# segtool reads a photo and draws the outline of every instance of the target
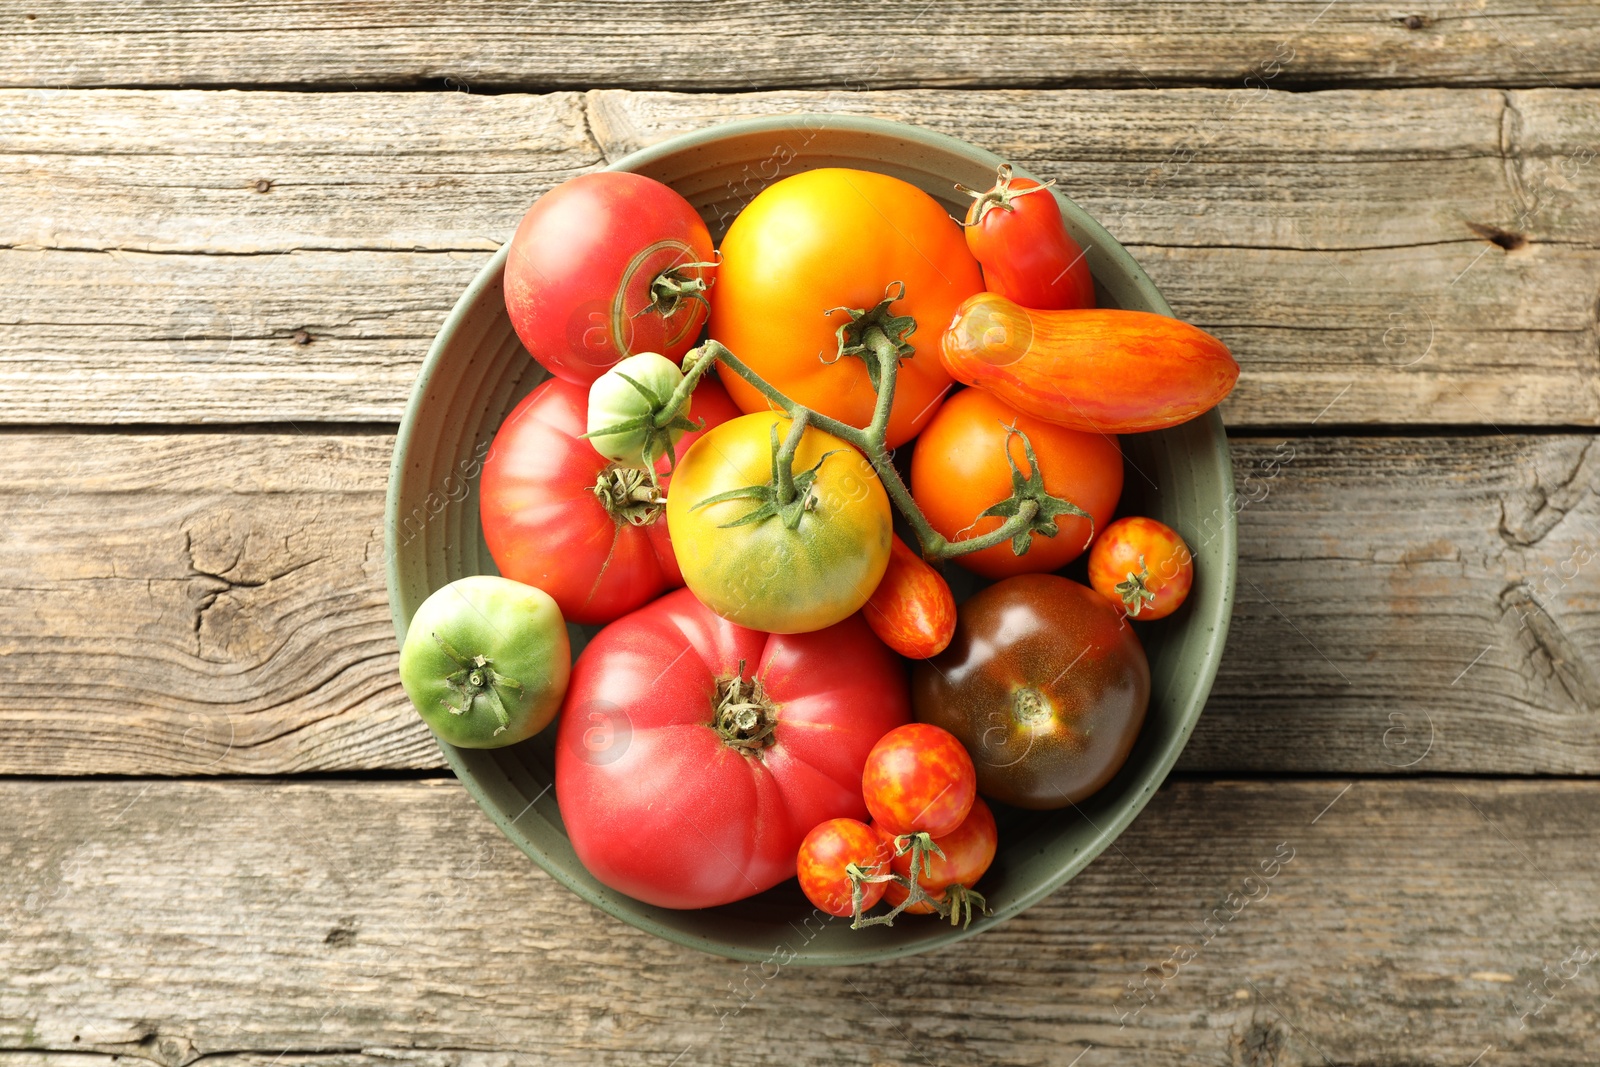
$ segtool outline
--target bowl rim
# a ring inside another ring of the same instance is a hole
[[[1193,679],[1193,707],[1128,789],[1128,799],[1112,818],[1091,825],[1094,838],[1057,865],[1053,875],[967,927],[943,927],[938,934],[841,954],[796,955],[792,963],[814,966],[848,965],[884,961],[943,948],[1011,919],[1064,886],[1110,846],[1143,811],[1177,762],[1209,700],[1230,626],[1237,579],[1237,510],[1229,504],[1235,496],[1228,438],[1216,407],[1194,421],[1205,424],[1223,493],[1222,522],[1215,532],[1224,566],[1218,622],[1205,633],[1188,637],[1201,648],[1202,666]],[[599,169],[607,171],[634,171],[692,148],[743,135],[821,129],[881,135],[961,155],[996,166],[1004,161],[999,155],[952,136],[905,123],[859,115],[803,112],[736,120],[681,133],[633,151]],[[511,243],[505,242],[474,277],[441,324],[414,383],[397,432],[385,500],[385,585],[398,641],[403,644],[409,622],[400,605],[399,516],[404,464],[419,417],[420,401],[443,362],[443,354],[483,292],[499,282]],[[509,840],[559,883],[607,915],[676,944],[746,962],[763,962],[771,953],[707,942],[706,938],[656,922],[647,914],[630,912],[546,860],[525,835],[519,834],[468,770],[459,750],[434,736],[447,763],[473,800]],[[1150,305],[1172,318],[1172,308],[1131,255],[1098,221],[1056,189],[1053,193],[1076,213],[1075,221],[1127,272]],[[1012,167],[1018,176],[1035,177],[1025,167]]]

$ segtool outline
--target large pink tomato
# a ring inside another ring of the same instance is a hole
[[[713,248],[707,227],[687,201],[667,185],[636,173],[601,171],[571,179],[546,192],[527,212],[511,241],[503,276],[506,307],[515,331],[531,355],[558,378],[587,385],[627,355],[656,351],[677,361],[693,345],[706,318],[708,289],[714,281]]]
[[[668,536],[664,502],[642,471],[611,463],[582,438],[587,418],[587,388],[554,378],[540,385],[507,416],[485,458],[480,486],[480,514],[486,543],[501,575],[546,591],[556,602],[567,621],[589,624],[609,622],[644,604],[667,588],[684,585]],[[741,414],[715,379],[702,379],[691,399],[690,418],[705,419],[707,430]],[[687,433],[677,447],[680,456],[702,431]],[[662,486],[670,486],[665,456],[658,464]]]
[[[748,897],[795,875],[799,846],[809,830],[830,818],[866,818],[860,783],[867,755],[882,734],[910,720],[905,668],[856,614],[824,630],[774,636],[726,622],[681,589],[608,626],[585,648],[574,667],[562,711],[556,746],[556,795],[574,850],[589,872],[608,887],[654,905],[672,908],[710,907]]]

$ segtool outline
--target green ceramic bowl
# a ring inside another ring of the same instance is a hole
[[[1215,412],[1173,430],[1123,438],[1128,467],[1122,512],[1151,515],[1178,529],[1196,552],[1196,580],[1186,608],[1158,625],[1142,628],[1152,670],[1152,701],[1143,731],[1126,765],[1108,786],[1080,807],[1042,814],[996,809],[1001,825],[999,856],[980,884],[993,911],[962,930],[928,917],[908,916],[894,926],[851,931],[846,921],[819,922],[793,881],[743,902],[704,911],[671,911],[644,904],[602,886],[583,869],[569,843],[553,792],[553,730],[508,749],[481,751],[440,747],[470,794],[509,838],[562,884],[614,917],[683,945],[742,960],[790,959],[813,964],[857,963],[921,952],[983,932],[1060,888],[1111,843],[1143,808],[1173,766],[1202,710],[1219,663],[1230,615],[1237,558],[1231,472],[1223,425]],[[520,346],[502,304],[503,247],[462,295],[431,347],[400,427],[388,490],[386,525],[388,593],[400,640],[414,611],[431,592],[458,577],[496,571],[481,535],[476,488],[481,460],[505,414],[545,375]],[[838,166],[880,171],[914,183],[959,213],[965,207],[953,184],[988,187],[1000,158],[955,139],[901,124],[846,116],[799,115],[732,123],[674,138],[621,159],[609,169],[642,172],[676,188],[704,215],[717,238],[740,208],[771,180],[807,169]],[[1138,265],[1108,233],[1071,201],[1059,197],[1067,225],[1088,254],[1101,305],[1171,314],[1169,307]]]

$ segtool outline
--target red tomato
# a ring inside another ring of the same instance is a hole
[[[770,635],[725,621],[681,589],[602,629],[579,656],[572,672],[557,734],[555,791],[573,848],[590,873],[608,887],[659,907],[705,908],[748,897],[796,875],[799,846],[808,830],[831,818],[866,818],[860,785],[868,753],[881,736],[910,719],[905,666],[854,615],[826,629],[793,635]]]
[[[941,575],[898,537],[892,536],[888,568],[861,613],[876,634],[896,652],[913,659],[925,659],[942,651],[949,643],[956,626],[956,604],[949,587]]]
[[[588,385],[625,356],[655,351],[677,361],[692,346],[708,314],[707,304],[687,294],[672,297],[662,286],[692,289],[713,284],[715,273],[713,250],[708,229],[689,203],[669,186],[634,173],[602,171],[578,176],[546,192],[525,215],[510,243],[504,274],[505,305],[517,335],[533,357],[559,378]]]
[[[854,915],[854,893],[847,869],[851,864],[867,874],[876,873],[887,867],[892,848],[875,830],[856,819],[838,818],[821,823],[809,832],[800,846],[797,863],[797,872],[800,885],[808,899],[818,908],[834,916],[847,917]],[[886,882],[862,882],[861,909],[864,913],[884,896]]]
[[[480,486],[480,514],[486,543],[501,575],[541,589],[555,599],[566,621],[589,624],[606,623],[644,604],[665,589],[684,584],[668,536],[663,504],[625,500],[628,490],[648,498],[652,493],[643,472],[611,464],[583,438],[587,415],[587,388],[554,378],[536,387],[504,420],[485,459]],[[703,378],[691,400],[690,417],[706,419],[706,430],[741,414],[717,382]],[[679,456],[700,434],[686,434],[679,446]],[[668,462],[663,457],[657,471],[666,472]]]
[[[1115,437],[1069,429],[1020,412],[981,389],[965,389],[948,399],[916,442],[911,471],[913,497],[934,529],[952,541],[982,535],[1002,525],[1001,517],[977,518],[983,511],[1011,495],[1012,477],[1006,450],[1025,475],[1032,473],[1021,439],[1007,436],[1007,428],[1013,426],[1025,433],[1038,461],[1046,491],[1089,512],[1094,521],[1064,513],[1056,518],[1058,531],[1053,538],[1034,532],[1026,554],[1018,556],[1009,542],[955,558],[956,563],[985,577],[1000,578],[1021,573],[1054,571],[1080,556],[1092,534],[1110,522],[1123,486],[1123,460]]]
[[[986,289],[1031,309],[1078,309],[1095,307],[1093,283],[1085,252],[1067,232],[1054,194],[1032,178],[1011,178],[1011,166],[1002,163],[995,186],[982,193],[969,190],[975,198],[965,217],[965,235],[969,249],[981,265]]]
[[[1093,588],[1120,606],[1128,616],[1144,621],[1170,616],[1185,601],[1193,582],[1193,557],[1186,543],[1173,529],[1155,520],[1142,517],[1126,517],[1113,523],[1102,532],[1091,551],[1088,563],[1088,575]]]
[[[914,722],[885,733],[872,748],[865,765],[861,788],[868,808],[881,830],[897,835],[924,831],[936,838],[956,830],[969,813],[976,797],[976,772],[970,756],[957,738],[942,728]]]
[[[943,855],[928,853],[929,861],[918,874],[918,882],[928,895],[941,900],[948,887],[958,884],[971,889],[993,862],[997,849],[998,833],[993,814],[980,796],[975,800],[969,815],[955,831],[933,839]],[[901,855],[894,855],[895,835],[887,834],[879,827],[877,831],[888,846],[892,873],[908,879],[911,875],[911,850]],[[885,897],[893,907],[906,899],[908,891],[897,882],[886,883]],[[935,908],[920,901],[905,910],[918,915],[932,913]]]

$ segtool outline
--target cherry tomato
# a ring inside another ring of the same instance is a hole
[[[797,872],[800,885],[808,899],[818,908],[835,916],[848,917],[854,914],[853,889],[847,870],[852,864],[865,873],[877,873],[885,867],[893,850],[876,831],[858,820],[849,818],[835,818],[819,824],[808,833],[800,845],[797,862]],[[861,911],[871,909],[884,895],[886,882],[862,882]]]
[[[1149,664],[1137,636],[1113,603],[1084,585],[1054,574],[1014,576],[980,591],[961,605],[955,637],[942,655],[915,665],[912,699],[917,720],[949,729],[973,754],[980,792],[991,799],[1029,809],[1054,809],[1079,802],[1105,785],[1125,762],[1145,718],[1150,692]]]
[[[970,811],[976,795],[976,774],[971,756],[953,734],[939,727],[914,722],[892,730],[882,736],[868,755],[863,776],[863,795],[868,809],[881,829],[894,835],[925,832],[936,838],[957,829]]]
[[[479,507],[485,541],[501,575],[546,591],[555,600],[566,620],[586,624],[608,623],[684,582],[670,542],[663,503],[643,472],[606,459],[585,439],[587,387],[554,378],[539,385],[505,418],[483,463]],[[690,416],[706,421],[706,431],[740,414],[714,380],[702,380],[691,399]],[[661,484],[670,486],[666,456],[656,464]],[[705,430],[686,434],[679,449],[690,446]]]
[[[948,585],[941,575],[898,537],[892,538],[888,568],[862,612],[869,626],[889,647],[908,658],[924,659],[941,652],[948,644],[955,629],[956,603]]]
[[[925,424],[952,383],[940,360],[940,335],[963,299],[982,290],[982,273],[944,207],[922,190],[895,177],[857,170],[826,167],[785,178],[764,189],[739,214],[725,235],[709,333],[768,381],[798,403],[854,426],[869,424],[877,397],[867,359],[840,353],[837,331],[853,321],[844,309],[868,310],[904,290],[886,310],[888,316],[909,316],[917,325],[904,339],[911,351],[901,360],[887,438],[890,448],[911,439]],[[770,402],[751,386],[730,373],[723,378],[731,396],[746,412],[768,411]]]
[[[1144,621],[1163,618],[1173,613],[1186,599],[1193,582],[1193,557],[1186,543],[1173,529],[1155,520],[1142,517],[1124,517],[1107,527],[1095,542],[1088,561],[1088,574],[1092,587],[1121,606],[1128,616]]]
[[[995,185],[985,192],[966,190],[975,198],[965,217],[965,234],[968,247],[981,264],[986,289],[1033,309],[1087,309],[1095,306],[1093,282],[1085,252],[1067,232],[1055,194],[1032,178],[1013,178],[1010,164],[1001,164]]]
[[[998,834],[995,819],[987,804],[979,796],[967,817],[957,829],[946,835],[934,837],[934,842],[943,854],[928,852],[928,862],[916,879],[924,891],[936,899],[942,899],[946,889],[956,883],[971,889],[990,867],[997,852]],[[895,836],[876,828],[889,849],[892,873],[910,879],[911,851],[894,855]],[[894,907],[906,899],[908,891],[897,882],[886,883],[885,899]],[[906,908],[908,912],[919,914],[932,913],[935,909],[923,901]]]
[[[1058,533],[1050,538],[1033,532],[1026,555],[1018,556],[1009,542],[955,558],[959,565],[987,577],[999,578],[1020,573],[1054,571],[1082,554],[1092,534],[1110,522],[1123,486],[1122,456],[1115,437],[1072,430],[1020,413],[983,390],[966,389],[949,398],[915,444],[911,470],[911,486],[914,499],[934,529],[951,541],[982,535],[1002,525],[1002,517],[978,518],[979,514],[1011,495],[1013,481],[1007,451],[1024,475],[1032,472],[1021,439],[1006,432],[1011,426],[1025,434],[1037,458],[1046,491],[1089,512],[1092,520],[1065,514],[1056,517]]]
[[[693,344],[707,316],[706,291],[716,278],[709,230],[688,202],[670,187],[637,173],[602,171],[575,177],[546,192],[526,213],[510,243],[504,273],[505,304],[516,333],[531,355],[558,378],[587,385],[627,355],[651,350],[678,361]]]

